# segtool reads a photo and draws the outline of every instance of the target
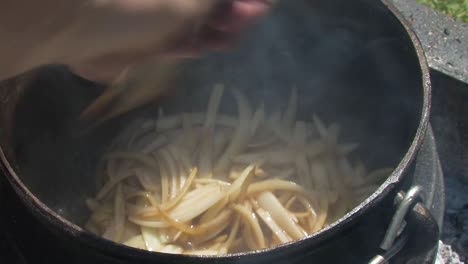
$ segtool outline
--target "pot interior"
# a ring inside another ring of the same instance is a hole
[[[95,194],[95,170],[99,157],[117,133],[137,117],[156,116],[158,106],[163,106],[167,113],[203,110],[206,105],[210,89],[217,82],[242,90],[254,106],[263,101],[270,113],[279,108],[284,109],[292,86],[296,86],[299,92],[299,109],[298,118],[309,122],[315,113],[328,123],[337,122],[341,125],[341,139],[346,142],[359,142],[361,146],[355,155],[360,157],[369,168],[396,167],[406,153],[414,138],[419,124],[423,103],[423,92],[419,62],[410,40],[401,27],[381,3],[374,4],[370,1],[358,1],[352,4],[347,1],[280,1],[273,13],[247,34],[236,49],[226,52],[214,52],[202,58],[189,61],[173,83],[172,92],[152,105],[137,110],[109,122],[87,134],[77,135],[77,118],[86,105],[100,92],[101,87],[74,76],[61,67],[47,67],[36,72],[24,92],[16,107],[13,123],[13,144],[1,147],[12,150],[8,158],[13,164],[21,180],[32,193],[48,206],[69,220],[79,225],[83,224],[88,215],[84,199]],[[231,97],[223,99],[222,108],[235,114],[236,107]]]

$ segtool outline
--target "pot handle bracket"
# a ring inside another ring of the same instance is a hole
[[[380,245],[381,252],[371,259],[367,264],[387,264],[391,259],[397,263],[405,263],[410,260],[419,257],[436,246],[439,239],[439,227],[429,211],[420,200],[420,194],[423,189],[419,186],[414,186],[406,193],[402,191],[397,194],[395,198],[395,203],[397,207],[383,240]]]

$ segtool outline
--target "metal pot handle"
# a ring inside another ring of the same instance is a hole
[[[397,208],[380,247],[382,251],[369,261],[368,264],[384,264],[388,263],[390,259],[395,260],[396,263],[405,263],[410,260],[416,258],[427,251],[432,249],[436,246],[439,239],[439,228],[435,220],[428,209],[419,200],[422,188],[419,186],[414,186],[405,194],[403,191],[398,193],[395,198],[395,203],[397,204]]]

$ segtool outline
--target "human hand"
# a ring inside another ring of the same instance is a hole
[[[0,5],[0,55],[4,61],[0,63],[0,80],[45,64],[57,63],[67,65],[76,72],[86,78],[99,81],[110,81],[124,69],[153,56],[193,56],[207,49],[224,49],[233,43],[245,28],[266,12],[270,5],[269,0],[57,0],[2,0]]]

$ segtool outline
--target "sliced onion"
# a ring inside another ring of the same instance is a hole
[[[270,192],[263,192],[258,195],[257,201],[260,207],[269,212],[271,216],[280,227],[286,231],[289,235],[295,239],[300,239],[308,234],[305,234],[299,227],[290,217],[287,211],[281,204],[276,197]]]
[[[134,170],[137,178],[142,186],[147,190],[152,191],[154,192],[159,191],[160,185],[157,178],[158,175],[154,175],[154,172],[150,171],[146,168],[137,168]]]
[[[258,182],[252,183],[252,184],[248,186],[247,191],[248,194],[253,194],[268,191],[273,191],[277,190],[288,191],[292,192],[301,193],[308,196],[308,192],[302,187],[294,182],[282,180],[273,179],[271,180],[266,180]]]
[[[170,211],[170,216],[175,219],[181,222],[185,222],[191,220],[196,217],[199,216],[224,197],[224,195],[219,187],[216,186],[212,187],[207,187],[193,190],[186,195],[179,204]]]
[[[294,155],[290,150],[286,149],[273,149],[269,150],[265,150],[261,152],[255,152],[238,155],[233,158],[233,162],[237,163],[248,164],[255,162],[259,160],[264,160],[266,164],[276,165],[278,166],[283,165],[294,164],[295,158],[294,160]]]
[[[131,177],[135,175],[134,171],[129,171],[126,173],[121,173],[121,175],[119,177],[115,178],[112,179],[105,184],[97,194],[96,196],[96,200],[100,200],[104,199],[107,194],[118,184],[122,181],[129,177]]]
[[[183,253],[183,248],[179,247],[181,246],[173,245],[167,245],[165,246],[159,250],[160,252],[170,254],[179,254]]]
[[[108,182],[103,183],[95,199],[88,199],[87,204],[92,213],[86,225],[88,230],[109,239],[139,248],[172,254],[218,255],[250,249],[256,250],[277,245],[299,239],[319,230],[342,216],[376,189],[380,183],[390,174],[391,170],[379,170],[368,173],[362,163],[351,164],[349,154],[359,146],[354,143],[338,144],[340,128],[338,124],[327,125],[316,116],[308,123],[296,120],[298,101],[297,89],[293,88],[284,112],[280,109],[268,117],[265,112],[265,106],[262,102],[253,113],[246,97],[237,89],[232,90],[237,107],[238,117],[219,113],[224,88],[218,85],[212,91],[206,112],[186,113],[166,116],[160,113],[157,121],[151,120],[142,127],[143,120],[137,121],[135,126],[125,130],[112,144],[112,149],[121,149],[104,155],[98,174]]]
[[[122,243],[125,245],[131,247],[145,250],[147,249],[145,243],[144,239],[143,239],[142,235],[138,235]]]
[[[196,169],[198,168],[193,168],[188,178],[183,187],[177,194],[175,198],[167,203],[168,204],[163,204],[162,207],[165,210],[170,210],[180,202],[191,187],[192,184],[197,175],[198,170]]]
[[[227,147],[225,151],[219,159],[214,169],[215,173],[225,171],[227,167],[231,162],[231,158],[239,153],[243,150],[246,145],[250,135],[249,125],[251,117],[251,109],[244,95],[239,91],[235,89],[232,89],[232,92],[237,102],[239,115],[239,121],[238,126],[232,140]]]
[[[270,228],[276,238],[277,237],[280,241],[282,243],[287,243],[292,241],[292,238],[282,229],[279,226],[272,218],[270,214],[265,210],[259,207],[256,211],[259,216],[268,227]]]
[[[146,249],[149,251],[161,251],[164,245],[161,242],[160,236],[158,231],[154,228],[145,227],[141,227],[141,233],[144,240]]]
[[[216,84],[213,89],[209,100],[208,105],[205,123],[204,126],[207,130],[214,127],[216,118],[224,91],[224,86],[221,84]]]
[[[119,184],[116,189],[115,199],[114,204],[114,234],[113,241],[120,242],[125,230],[126,216],[124,194],[123,196],[122,186]]]
[[[248,177],[251,177],[253,171],[256,165],[257,164],[252,164],[245,168],[244,170],[236,180],[232,183],[227,192],[227,196],[228,196],[230,201],[236,201],[240,194],[241,196],[242,186],[244,186],[246,182]]]
[[[250,227],[250,230],[252,230],[254,234],[256,239],[256,243],[258,248],[265,248],[266,246],[265,238],[262,230],[260,226],[257,218],[255,214],[248,208],[244,206],[240,205],[236,205],[232,208],[237,211],[245,221]]]

